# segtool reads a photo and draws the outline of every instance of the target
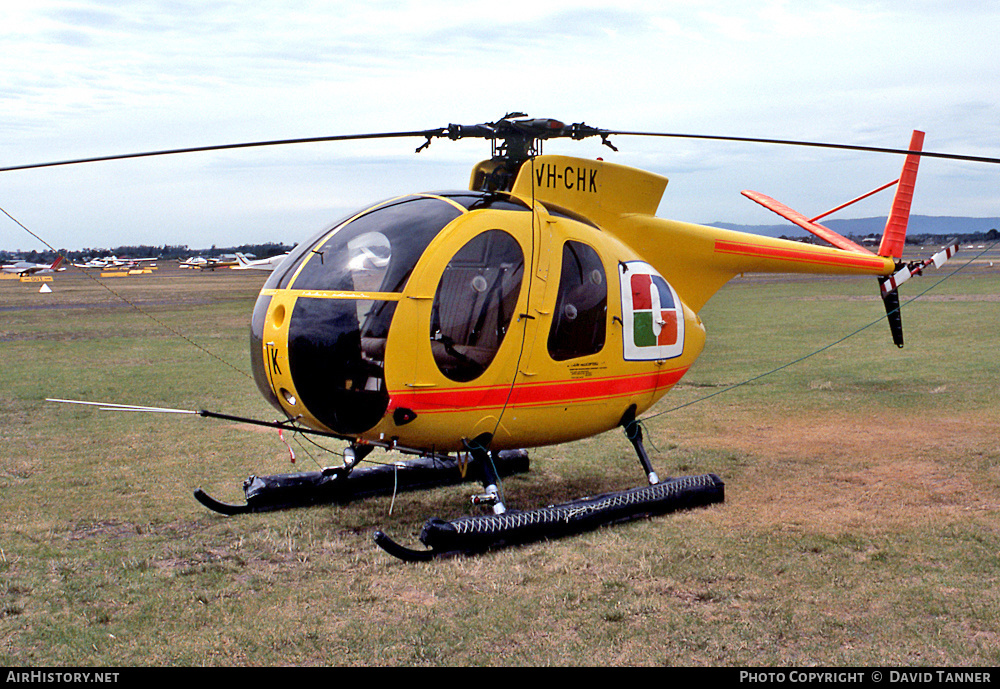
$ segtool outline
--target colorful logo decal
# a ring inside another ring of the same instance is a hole
[[[657,360],[677,357],[683,352],[684,334],[683,310],[675,291],[651,265],[639,260],[619,264],[623,316],[624,356],[625,360]]]

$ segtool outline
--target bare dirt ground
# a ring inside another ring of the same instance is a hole
[[[736,450],[752,457],[736,489],[727,491],[727,508],[711,516],[733,527],[792,529],[826,534],[896,532],[918,524],[945,523],[997,512],[1000,507],[1000,492],[983,493],[984,471],[994,486],[1000,485],[1000,469],[995,460],[1000,451],[995,420],[957,411],[928,423],[907,415],[880,419],[877,426],[846,414],[805,419],[773,418],[725,428],[722,434],[692,438],[698,445],[728,451]],[[968,458],[981,458],[981,468]]]

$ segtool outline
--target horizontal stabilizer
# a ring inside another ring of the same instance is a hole
[[[873,253],[849,239],[824,226],[814,222],[798,212],[772,198],[758,192],[746,190],[741,193],[748,198],[765,207],[834,246],[844,250],[871,255]]]

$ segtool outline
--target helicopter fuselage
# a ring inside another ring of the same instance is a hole
[[[892,259],[653,218],[667,180],[655,174],[605,162],[542,155],[523,164],[508,192],[464,191],[418,194],[391,199],[360,211],[299,245],[267,281],[258,298],[250,328],[255,377],[262,394],[284,415],[314,429],[360,441],[391,441],[407,447],[447,452],[462,449],[469,439],[488,433],[494,449],[558,444],[607,431],[649,408],[681,379],[704,348],[705,329],[697,313],[711,295],[737,273],[753,271],[808,272],[886,275],[893,271]],[[489,160],[473,169],[471,187],[481,189],[492,171]]]
[[[700,321],[653,268],[617,238],[566,213],[503,194],[458,192],[409,196],[379,204],[336,226],[297,252],[270,279],[260,294],[253,321],[255,373],[263,394],[286,415],[316,429],[368,440],[394,439],[407,446],[447,451],[461,449],[463,439],[489,432],[497,449],[560,443],[615,428],[628,408],[644,411],[677,382],[702,350],[705,335]]]

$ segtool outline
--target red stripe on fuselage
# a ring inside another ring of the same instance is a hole
[[[673,386],[686,373],[687,367],[628,376],[593,378],[553,382],[518,384],[511,390],[509,386],[492,386],[458,387],[445,390],[395,390],[390,393],[393,406],[407,408],[419,413],[444,413],[477,408],[524,407],[551,406],[631,396],[638,394],[651,393],[657,389]]]

